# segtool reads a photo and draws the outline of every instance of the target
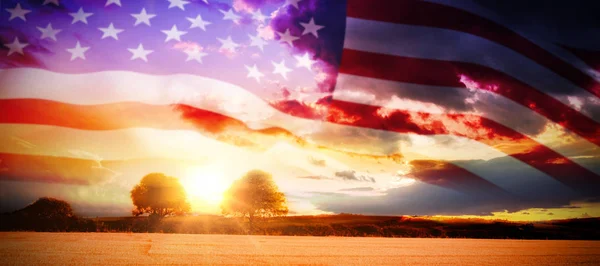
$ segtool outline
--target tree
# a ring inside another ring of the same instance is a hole
[[[131,191],[130,195],[135,207],[131,214],[138,216],[145,213],[162,218],[168,215],[181,215],[190,211],[190,205],[187,199],[185,191],[177,178],[168,176],[161,173],[152,173],[143,177],[141,181]]]
[[[72,221],[76,219],[70,204],[65,201],[53,198],[43,197],[37,200],[33,203],[2,218],[2,229],[19,230],[52,231],[68,231]]]
[[[270,174],[260,170],[251,170],[240,179],[234,181],[230,188],[225,192],[224,199],[221,205],[223,215],[231,215],[243,217],[248,219],[250,227],[250,231],[252,231],[254,221],[256,217],[262,217],[285,216],[288,212],[287,201],[284,194],[278,188]]]
[[[30,205],[19,211],[23,214],[32,218],[51,219],[56,219],[69,218],[74,216],[73,211],[69,203],[65,201],[53,198],[47,197],[40,198]]]

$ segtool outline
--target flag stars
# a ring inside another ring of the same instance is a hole
[[[145,50],[142,44],[140,43],[138,47],[134,49],[130,48],[127,49],[132,53],[131,61],[132,60],[139,59],[144,61],[147,62],[148,62],[147,56],[153,52],[153,50]]]
[[[265,41],[258,33],[255,37],[249,34],[248,35],[251,40],[251,42],[250,46],[254,46],[258,47],[261,51],[264,51],[264,47],[267,43],[267,41]]]
[[[78,11],[79,12],[69,13],[69,15],[73,17],[72,25],[80,21],[85,24],[88,24],[87,19],[89,17],[93,15],[93,13],[85,13],[82,7],[80,7]]]
[[[233,20],[236,24],[241,17],[241,16],[238,15],[234,13],[232,9],[230,9],[227,11],[220,10],[220,12],[224,14],[223,19],[224,20]]]
[[[145,9],[144,7],[139,14],[131,14],[136,20],[134,24],[134,26],[136,26],[142,23],[147,24],[145,25],[151,26],[150,19],[151,19],[157,16],[154,14],[148,14]]]
[[[121,3],[120,1],[122,0],[107,0],[107,3],[106,1],[105,7],[110,6],[108,5],[114,4],[120,7],[121,7]]]
[[[101,38],[101,39],[105,39],[106,38],[111,37],[116,40],[118,40],[118,34],[124,31],[123,29],[116,29],[113,24],[114,23],[110,23],[110,24],[108,27],[104,28],[97,28],[104,33],[103,34]]]
[[[279,63],[275,63],[273,60],[272,63],[275,68],[273,72],[275,74],[280,74],[283,78],[287,80],[287,73],[293,71],[285,66],[285,61],[283,60]]]
[[[57,41],[56,34],[57,34],[63,30],[59,29],[53,29],[51,23],[49,23],[46,28],[38,27],[37,28],[42,34],[40,38],[41,39],[49,38],[55,41]]]
[[[280,36],[279,41],[282,42],[288,43],[289,45],[293,47],[293,41],[297,40],[300,38],[298,37],[290,35],[289,28],[283,33],[279,32],[275,32]]]
[[[15,37],[14,41],[11,43],[5,44],[5,46],[9,48],[8,55],[6,56],[11,56],[11,54],[16,53],[23,55],[24,55],[23,50],[23,48],[27,47],[30,44],[26,43],[20,43],[18,37]]]
[[[79,41],[77,41],[76,46],[73,48],[66,49],[70,54],[71,52],[71,56],[70,60],[72,61],[78,58],[85,60],[85,52],[91,47],[83,47],[81,46]]]
[[[181,10],[185,10],[184,5],[191,3],[189,1],[181,0],[168,0],[169,4],[168,9],[170,9],[176,7],[180,8]]]
[[[227,39],[223,39],[217,38],[220,43],[222,44],[220,49],[225,50],[235,51],[238,46],[239,48],[239,44],[235,43],[229,35]]]
[[[261,10],[259,9],[253,12],[252,13],[252,19],[259,21],[260,23],[264,23],[265,21],[268,17],[262,14]]]
[[[184,31],[179,31],[176,26],[174,24],[170,30],[162,30],[163,33],[167,35],[165,41],[165,42],[169,42],[167,41],[171,40],[181,41],[181,36],[186,34],[188,32]]]
[[[8,11],[11,14],[9,18],[9,22],[10,21],[16,18],[20,18],[21,20],[26,21],[26,19],[25,15],[31,12],[31,10],[23,9],[20,4],[18,2],[14,8],[8,8],[4,10]]]
[[[203,63],[202,58],[208,54],[203,52],[199,49],[198,48],[194,48],[194,49],[183,50],[185,51],[183,52],[187,54],[186,62],[194,60],[198,62],[199,63]]]
[[[205,21],[202,19],[201,15],[197,15],[197,17],[195,18],[191,18],[187,17],[186,19],[191,22],[191,24],[190,29],[195,28],[199,28],[203,30],[204,31],[206,31],[206,26],[212,24],[211,22]]]
[[[309,33],[313,35],[317,38],[318,38],[318,30],[320,30],[324,28],[324,26],[315,24],[314,19],[315,18],[311,18],[308,23],[304,23],[300,22],[300,24],[304,29],[302,35],[309,34]]]
[[[250,67],[246,65],[245,66],[249,73],[247,75],[248,78],[253,78],[258,82],[260,82],[260,78],[264,76],[257,68],[256,64],[252,67]]]
[[[302,56],[293,56],[296,58],[297,62],[296,67],[304,67],[311,71],[312,71],[312,65],[317,61],[315,61],[311,59],[309,54],[307,53],[306,53]]]

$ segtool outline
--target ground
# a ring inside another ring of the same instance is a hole
[[[123,264],[279,264],[346,265],[399,265],[404,264],[417,265],[421,264],[488,265],[552,265],[591,264],[600,265],[600,241],[530,240],[435,239],[421,238],[376,238],[267,236],[160,234],[132,233],[46,233],[24,232],[0,232],[0,265],[18,264],[27,265],[37,264],[74,265],[102,264],[106,265]]]

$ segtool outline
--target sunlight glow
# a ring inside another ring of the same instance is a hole
[[[199,205],[207,207],[218,207],[222,199],[224,191],[227,189],[230,183],[228,179],[224,175],[222,170],[214,166],[207,166],[203,167],[195,167],[191,168],[187,171],[188,173],[182,181],[183,184],[189,199],[193,207]]]

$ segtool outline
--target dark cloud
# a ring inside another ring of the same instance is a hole
[[[309,162],[314,165],[323,167],[326,166],[326,161],[323,159],[318,159],[311,156],[311,157],[308,158]]]
[[[327,177],[321,176],[299,176],[298,178],[304,179],[319,180],[323,180],[332,179]]]
[[[465,193],[487,197],[508,196],[509,193],[490,182],[470,172],[465,169],[445,161],[427,160],[415,160],[410,162],[411,170],[409,173],[405,174],[405,176],[430,184],[452,189],[457,191],[461,191]]]
[[[354,187],[356,188],[351,188],[341,189],[338,191],[351,192],[357,192],[372,191],[375,189],[371,187]]]
[[[353,181],[368,182],[375,183],[376,181],[373,177],[357,174],[356,171],[352,170],[348,170],[346,171],[341,171],[335,172],[335,176],[338,177],[342,178],[344,180]]]
[[[466,214],[481,215],[504,211],[515,212],[532,208],[542,208],[541,212],[547,213],[549,208],[580,208],[576,206],[570,206],[571,202],[578,202],[597,199],[597,197],[589,197],[579,191],[574,190],[538,171],[532,169],[525,164],[515,164],[515,159],[511,157],[502,157],[486,161],[479,160],[443,162],[427,160],[420,160],[411,162],[411,170],[407,175],[419,181],[414,185],[390,189],[382,196],[354,196],[337,193],[315,194],[311,201],[320,209],[324,211],[387,215],[462,215]],[[581,158],[575,160],[593,160],[600,168],[600,160],[596,158]]]

